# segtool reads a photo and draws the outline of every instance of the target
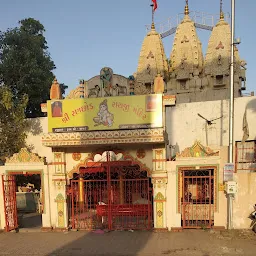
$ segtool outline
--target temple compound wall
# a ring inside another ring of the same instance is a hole
[[[6,165],[1,167],[1,173],[42,171],[44,200],[43,221],[43,228],[67,229],[70,225],[69,204],[67,200],[67,188],[70,184],[70,180],[79,173],[79,167],[84,165],[89,161],[93,161],[94,156],[109,150],[117,153],[122,153],[125,158],[139,163],[142,169],[148,172],[153,191],[153,211],[154,227],[163,230],[188,227],[189,222],[184,222],[187,213],[187,218],[193,218],[198,221],[191,212],[196,210],[201,212],[199,202],[192,206],[191,201],[184,204],[183,194],[187,192],[187,188],[184,184],[190,180],[184,173],[189,171],[200,188],[201,184],[194,173],[200,174],[209,170],[211,178],[212,202],[207,204],[212,221],[215,227],[227,227],[227,200],[223,182],[223,172],[224,166],[228,161],[228,101],[215,101],[202,103],[178,104],[166,110],[166,123],[168,138],[167,143],[162,129],[149,130],[121,131],[116,132],[116,137],[106,138],[112,133],[105,131],[93,133],[91,138],[83,137],[81,133],[70,133],[48,134],[48,117],[30,120],[31,126],[38,127],[36,135],[32,128],[27,137],[27,144],[34,153],[24,150],[7,161]],[[255,187],[255,167],[253,163],[240,163],[238,159],[237,143],[234,152],[237,163],[234,179],[238,184],[238,191],[234,198],[233,222],[234,228],[249,228],[250,221],[248,217],[254,203]],[[256,136],[254,129],[255,96],[235,99],[235,116],[234,139],[238,144],[242,140],[243,134],[242,126],[245,112],[249,131],[248,143],[254,140]],[[5,227],[4,207],[1,207],[0,217],[1,229]],[[193,194],[193,184],[189,184],[189,193]],[[43,161],[35,157],[35,154],[45,157]],[[210,124],[201,117],[205,117],[209,121],[218,118]],[[120,142],[108,144],[109,139]],[[133,139],[142,141],[139,143],[134,143]],[[1,193],[0,199],[3,203],[3,197]],[[79,144],[75,145],[78,137]],[[206,179],[204,175],[199,179]]]

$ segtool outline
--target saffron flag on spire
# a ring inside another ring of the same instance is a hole
[[[157,4],[157,0],[152,0],[153,4],[153,10],[155,11],[157,9],[158,5]]]

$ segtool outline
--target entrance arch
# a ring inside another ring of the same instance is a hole
[[[69,197],[70,195],[70,216],[72,229],[84,229],[88,230],[97,229],[107,229],[111,230],[126,229],[152,229],[152,190],[151,181],[147,170],[141,169],[141,165],[134,161],[123,158],[125,157],[115,158],[116,154],[108,151],[99,156],[99,154],[94,156],[93,160],[100,160],[98,161],[92,161],[92,159],[87,159],[86,165],[80,164],[78,167],[78,174],[73,173],[73,177],[70,182]]]
[[[41,192],[36,194],[39,198],[40,205],[36,205],[42,214],[40,227],[49,226],[50,224],[49,200],[45,200],[45,191],[48,192],[48,183],[47,166],[46,162],[44,158],[40,157],[36,154],[31,152],[26,148],[22,148],[18,153],[16,153],[11,157],[6,159],[5,165],[0,167],[0,174],[2,177],[0,180],[0,186],[2,189],[3,193],[0,193],[0,205],[8,205],[8,207],[1,207],[0,210],[1,219],[0,227],[8,231],[19,228],[18,221],[17,209],[16,192],[18,192],[16,186],[16,175],[40,175],[41,183]]]

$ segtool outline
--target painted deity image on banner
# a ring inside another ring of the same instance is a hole
[[[62,102],[58,101],[56,101],[52,103],[51,106],[52,113],[52,117],[62,117]]]
[[[98,116],[93,118],[93,120],[95,123],[94,127],[95,126],[102,125],[110,127],[113,125],[114,116],[113,114],[109,112],[107,103],[107,99],[104,100],[104,101],[100,103],[99,108],[99,110],[97,114]]]
[[[146,112],[155,112],[157,109],[158,104],[156,103],[158,103],[157,100],[158,99],[156,95],[148,95],[150,96],[146,96]]]

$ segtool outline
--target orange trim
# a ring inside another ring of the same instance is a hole
[[[176,100],[176,95],[163,95],[163,99],[170,99],[171,97],[171,99],[175,98]]]
[[[101,167],[102,165],[102,163],[100,162],[89,162],[89,160],[86,164],[87,167]]]
[[[12,175],[24,175],[24,173],[22,172],[17,172],[7,171],[8,175],[10,173]]]
[[[152,162],[166,162],[168,160],[164,159],[153,159]]]
[[[166,200],[154,200],[154,202],[166,202]]]
[[[66,165],[66,162],[50,162],[52,163],[48,163],[48,165]]]
[[[7,170],[7,173],[13,175],[32,175],[37,174],[41,175],[41,172],[39,171],[21,171],[15,172],[17,171],[11,171]]]

